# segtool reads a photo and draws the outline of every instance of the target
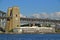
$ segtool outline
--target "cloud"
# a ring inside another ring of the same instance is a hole
[[[36,13],[32,15],[32,17],[37,18],[45,18],[49,17],[47,13]]]
[[[60,12],[50,13],[51,14],[46,13],[42,12],[44,13],[36,13],[32,15],[32,17],[37,18],[45,18],[43,19],[47,18],[52,19],[60,20]]]
[[[41,13],[35,13],[31,16],[29,16],[33,18],[37,18],[48,19],[46,18],[50,19],[53,19],[60,20],[60,12],[56,12],[48,14],[48,13],[43,12]],[[20,17],[26,18],[26,16],[25,16],[21,14],[20,13]]]
[[[40,14],[33,14],[32,17],[36,18],[40,18],[41,17]]]
[[[26,18],[26,16],[25,16],[21,14],[20,13],[20,17]]]
[[[60,12],[56,12],[51,14],[50,13],[51,18],[60,20]]]
[[[48,18],[50,16],[46,13],[42,13],[40,14],[41,18]]]

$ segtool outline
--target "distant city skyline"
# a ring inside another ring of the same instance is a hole
[[[1,4],[0,9],[1,10],[7,12],[8,7],[17,6],[20,8],[20,12],[22,17],[29,16],[27,17],[32,16],[38,18],[49,18],[56,19],[60,19],[60,0],[0,0],[0,6]]]

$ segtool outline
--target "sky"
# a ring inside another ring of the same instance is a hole
[[[23,17],[28,16],[38,17],[36,18],[40,17],[44,18],[43,17],[47,18],[49,15],[49,19],[51,16],[51,18],[55,18],[55,17],[58,18],[56,17],[57,15],[58,17],[59,15],[58,19],[60,19],[60,18],[59,18],[60,16],[60,4],[60,0],[0,0],[0,10],[5,11],[3,12],[7,12],[8,7],[18,6],[20,10],[21,16],[25,16]]]

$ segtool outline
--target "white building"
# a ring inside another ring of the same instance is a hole
[[[55,32],[55,28],[51,27],[18,27],[13,30],[15,33],[54,33]]]

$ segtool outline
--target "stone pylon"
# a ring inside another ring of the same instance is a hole
[[[8,8],[7,16],[12,18],[7,18],[6,29],[7,33],[8,32],[12,30],[16,27],[20,27],[20,15],[19,8],[17,7],[11,7],[13,8]]]

